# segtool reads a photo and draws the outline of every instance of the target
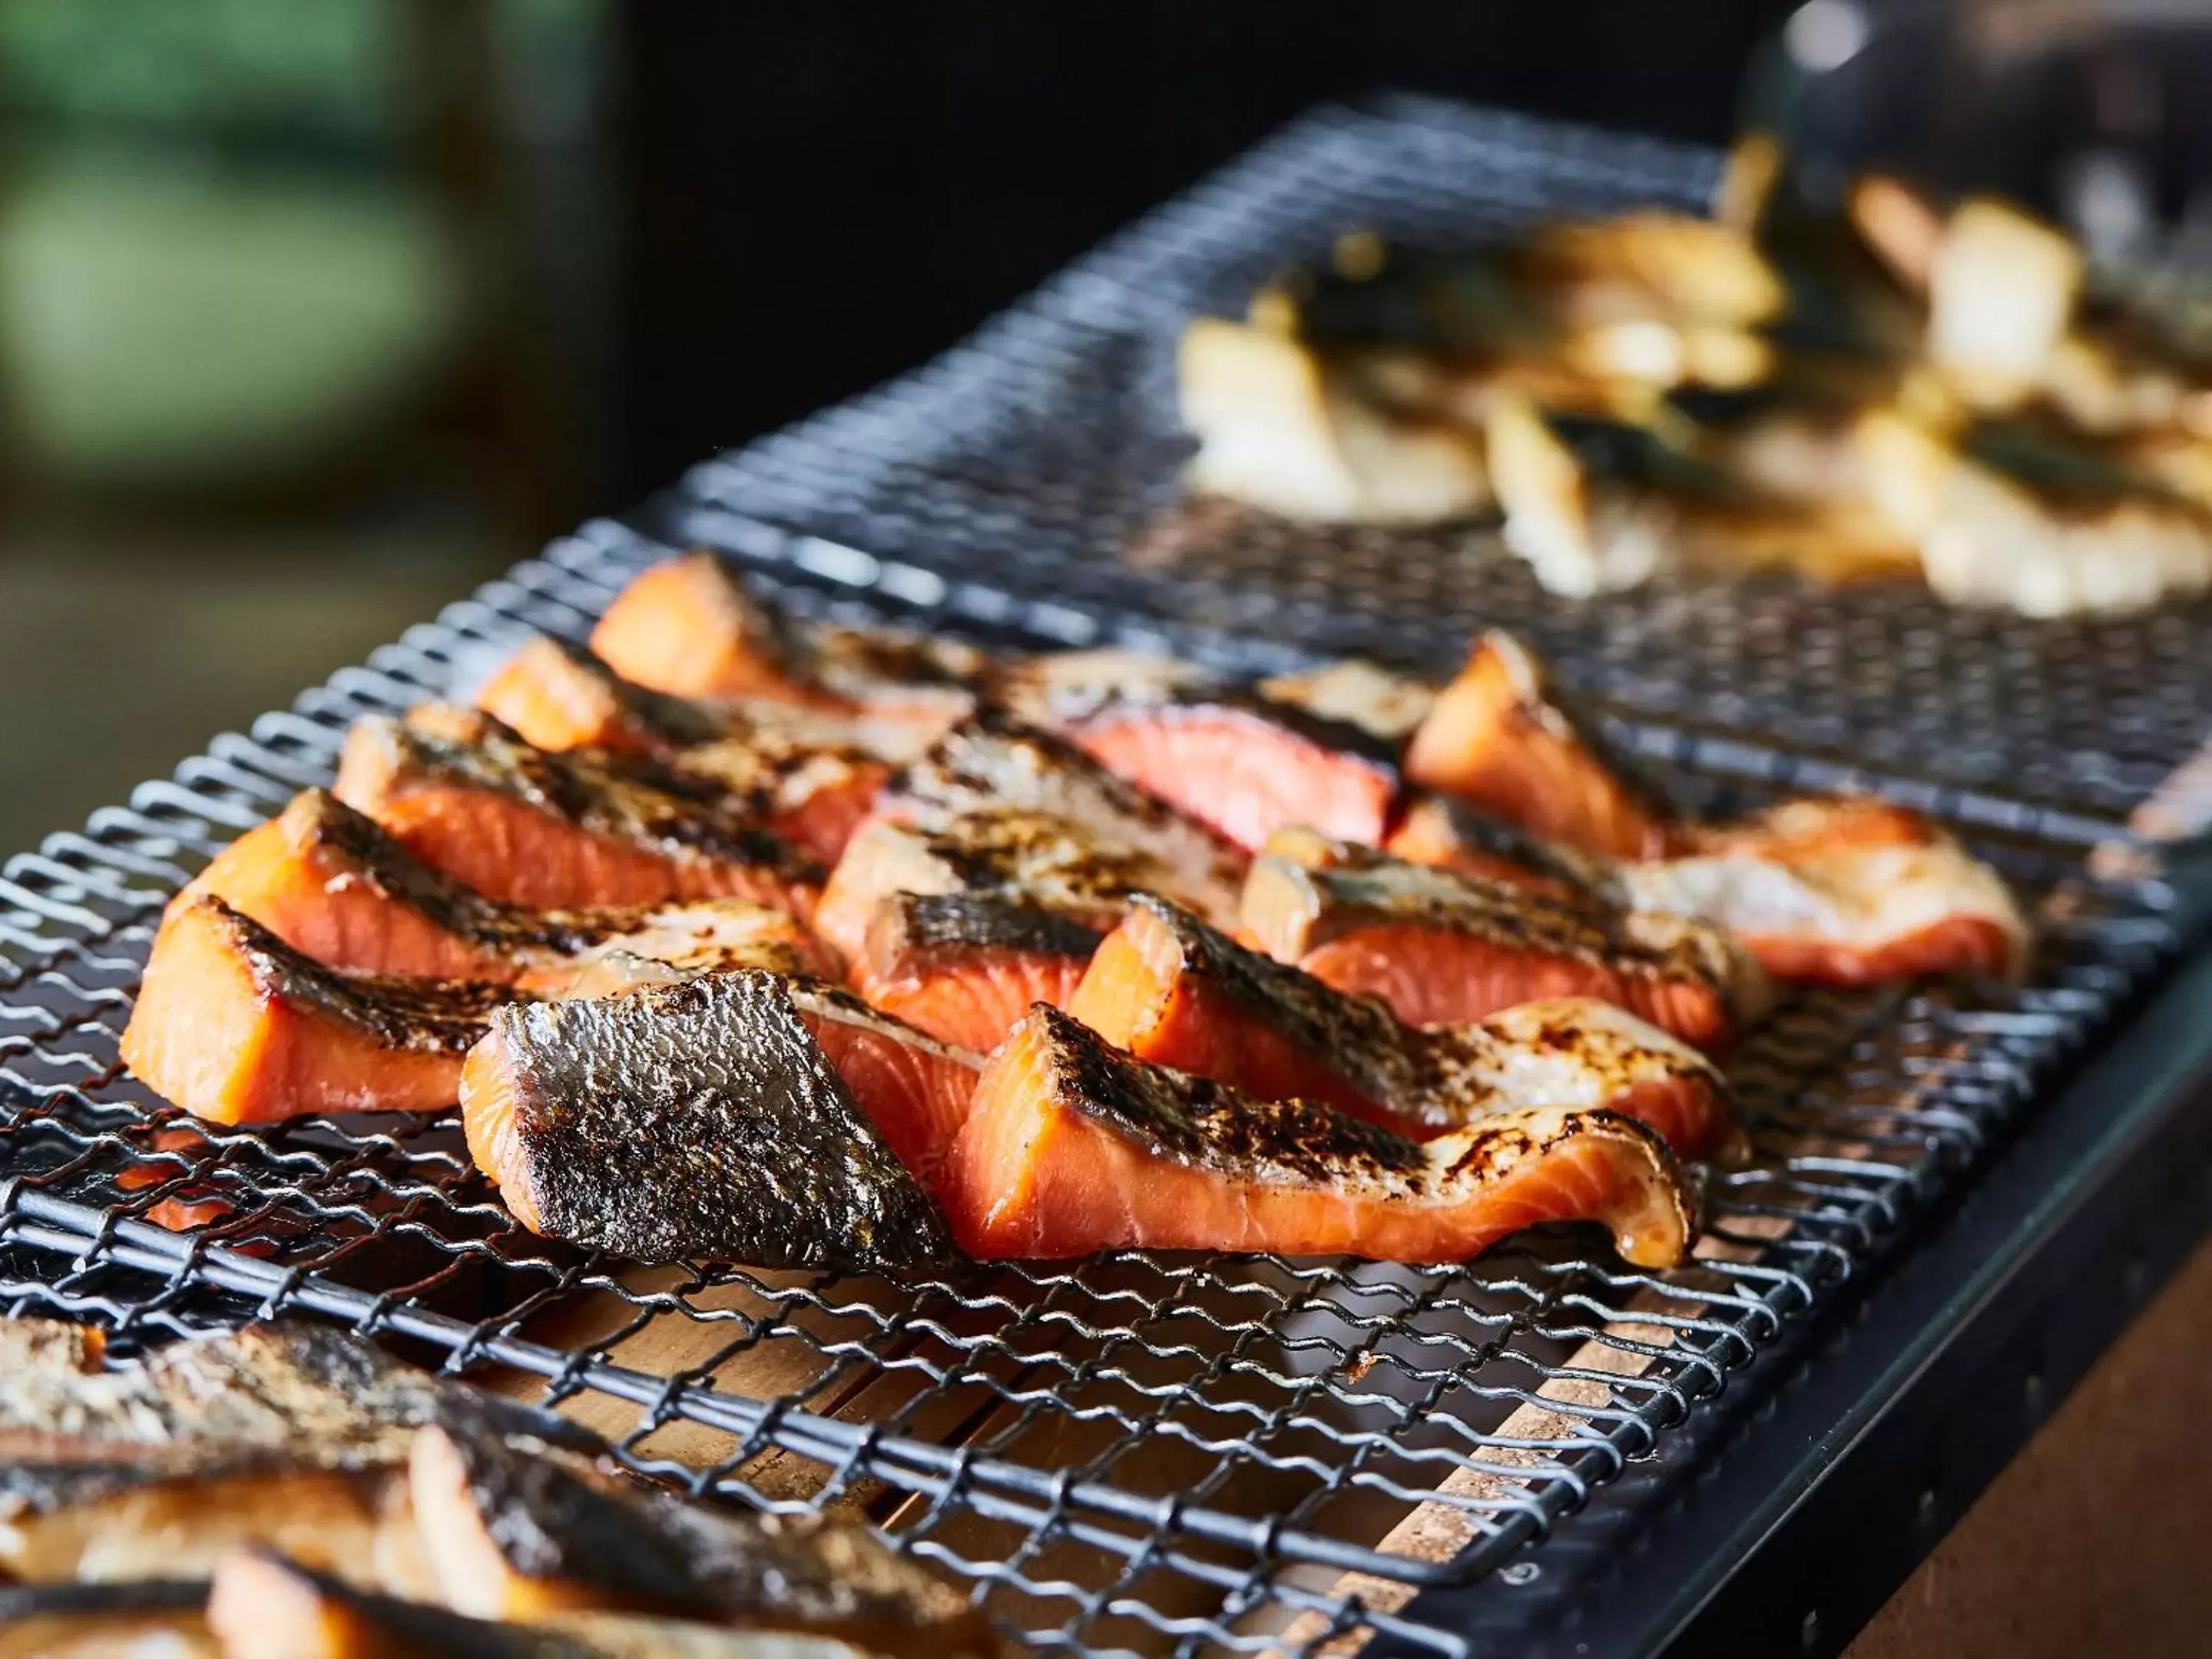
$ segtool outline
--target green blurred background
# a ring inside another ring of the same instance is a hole
[[[0,0],[0,850],[24,846],[352,659],[605,502],[616,452],[605,431],[609,297],[605,15],[594,0]]]

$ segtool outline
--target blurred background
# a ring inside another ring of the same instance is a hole
[[[800,8],[598,0],[0,0],[0,851],[27,846],[365,651],[591,513],[621,509],[700,459],[914,365],[1114,228],[1315,101],[1393,85],[1445,92],[1620,126],[1718,141],[1729,132],[1745,62],[1789,8],[1779,3],[1300,3],[1294,0],[939,0],[926,6],[818,0]]]

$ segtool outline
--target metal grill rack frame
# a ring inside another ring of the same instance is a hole
[[[1240,315],[1255,285],[1290,261],[1322,258],[1338,234],[1370,228],[1425,246],[1482,244],[1535,218],[1655,204],[1702,212],[1720,173],[1717,152],[1402,95],[1310,114],[1080,260],[935,362],[878,391],[693,471],[662,532],[712,544],[726,534],[726,511],[1089,612],[1168,618],[1315,649],[1432,663],[1455,653],[1479,627],[1507,626],[1528,635],[1583,694],[1708,732],[1733,732],[1915,777],[2126,816],[2212,732],[2212,685],[2198,670],[2212,639],[2212,599],[2178,603],[2145,617],[2041,622],[1941,603],[1916,585],[1887,581],[1832,591],[1780,574],[1730,582],[1661,580],[1633,592],[1578,602],[1547,594],[1483,522],[1425,531],[1310,528],[1179,500],[1176,476],[1190,447],[1174,411],[1175,340],[1192,315]]]
[[[554,1396],[614,1422],[623,1455],[644,1472],[781,1505],[852,1504],[888,1523],[896,1542],[972,1583],[1032,1644],[1084,1650],[1309,1650],[1352,1632],[1414,1652],[1473,1652],[1463,1631],[1390,1606],[1372,1587],[1476,1585],[1543,1538],[1555,1552],[1595,1493],[1688,1439],[1714,1397],[1894,1254],[1915,1218],[1960,1181],[2155,982],[2198,929],[2194,890],[2152,877],[2087,878],[2097,817],[1896,780],[1989,830],[1986,848],[2026,881],[2065,887],[2030,988],[1939,988],[1804,1002],[1772,1022],[1735,1067],[1770,1161],[1713,1182],[1714,1236],[1745,1254],[1667,1275],[1626,1272],[1573,1235],[1540,1237],[1451,1273],[1137,1256],[881,1283],[772,1279],[733,1270],[641,1276],[520,1234],[439,1122],[332,1121],[167,1144],[182,1125],[118,1071],[112,1048],[158,907],[222,843],[328,772],[347,722],[446,693],[528,629],[577,635],[627,576],[666,547],[611,523],[591,527],[330,682],[8,867],[0,890],[0,1300],[104,1318],[129,1341],[280,1310],[343,1320],[451,1366],[546,1379]],[[1281,647],[1071,609],[757,524],[732,539],[766,592],[814,615],[910,621],[998,644],[1162,643],[1231,666],[1282,666]],[[1620,728],[1691,796],[1717,802],[1826,778],[1820,760],[1632,723]],[[1377,1550],[1381,1522],[1439,1498],[1464,1534],[1443,1559]],[[169,1199],[228,1205],[207,1232],[180,1237],[145,1219]],[[691,1340],[651,1367],[629,1361],[671,1326]],[[1515,1429],[1537,1407],[1554,1413],[1542,1435]]]

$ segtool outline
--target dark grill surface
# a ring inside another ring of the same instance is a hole
[[[1689,1408],[1893,1246],[1914,1211],[1943,1191],[2173,958],[2189,924],[2178,895],[2156,880],[2092,881],[2083,873],[2088,819],[1990,797],[1948,795],[1985,826],[1981,845],[2040,897],[2045,937],[2027,987],[1950,986],[1793,998],[1734,1063],[1760,1156],[1710,1186],[1710,1260],[1672,1273],[1627,1273],[1579,1230],[1547,1231],[1456,1270],[1131,1254],[1061,1265],[989,1266],[900,1279],[760,1273],[726,1267],[643,1270],[538,1240],[515,1227],[469,1164],[451,1121],[319,1120],[268,1131],[194,1130],[119,1071],[115,1048],[161,902],[224,841],[330,772],[346,723],[446,692],[526,627],[578,636],[627,575],[665,549],[613,526],[597,526],[177,772],[6,868],[0,929],[0,1297],[15,1311],[76,1310],[140,1341],[272,1310],[323,1316],[375,1331],[432,1363],[547,1382],[646,1472],[778,1505],[855,1507],[975,1592],[1031,1644],[1087,1650],[1302,1650],[1362,1626],[1438,1653],[1466,1652],[1463,1638],[1352,1600],[1338,1586],[1346,1569],[1406,1583],[1455,1581],[1488,1570],[1570,1516],[1589,1490],[1672,1432]],[[1239,653],[1206,630],[1116,626],[830,544],[724,522],[769,592],[813,614],[899,617],[996,644],[1155,638],[1221,660]],[[1629,729],[1688,798],[1721,806],[1831,774],[1820,764],[1648,725]],[[1413,1559],[1374,1547],[1416,1503],[1433,1496],[1460,1550],[1451,1559]],[[224,1206],[210,1226],[182,1237],[145,1219],[171,1199]]]
[[[1547,595],[1484,524],[1420,532],[1316,531],[1179,501],[1175,477],[1188,447],[1174,416],[1173,350],[1189,315],[1240,313],[1254,284],[1290,259],[1319,257],[1340,232],[1366,227],[1437,246],[1490,240],[1537,215],[1604,211],[1641,204],[1698,209],[1717,175],[1716,155],[1422,100],[1396,99],[1368,112],[1327,111],[1303,121],[1079,263],[938,362],[878,392],[695,471],[688,487],[705,510],[678,514],[684,535],[717,539],[717,507],[1089,611],[1125,612],[1437,667],[1455,659],[1477,627],[1509,625],[1531,636],[1583,691],[1646,714],[1850,757],[1887,770],[2118,816],[2133,809],[2212,729],[2212,600],[2179,605],[2143,618],[2041,622],[1938,604],[1916,584],[1883,583],[1831,592],[1781,575],[1739,583],[1668,582],[1584,603]]]

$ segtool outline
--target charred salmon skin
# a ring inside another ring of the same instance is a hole
[[[196,1117],[224,1123],[262,1123],[306,1115],[369,1111],[430,1111],[454,1103],[464,1057],[485,1030],[489,1011],[519,995],[512,986],[481,981],[351,974],[325,968],[216,898],[206,896],[164,924],[121,1042],[121,1056],[142,1082]]]
[[[586,748],[658,751],[715,740],[726,733],[727,723],[711,705],[695,699],[672,696],[626,680],[584,647],[546,635],[536,635],[520,646],[477,690],[475,705],[539,749],[552,750]]]
[[[862,829],[833,872],[814,921],[823,938],[857,962],[881,903],[893,895],[964,896],[1057,915],[1100,935],[1118,920],[1133,892],[1151,890],[1218,904],[1224,889],[1210,885],[1190,890],[1169,863],[1134,845],[1102,845],[1081,823],[1019,807],[980,807],[947,813],[926,813],[915,818],[878,817]]]
[[[711,1256],[765,1266],[859,1267],[933,1260],[945,1250],[945,1231],[921,1182],[932,1180],[968,1107],[979,1058],[939,1042],[826,984],[747,969],[605,1000],[509,1006],[494,1016],[490,1032],[469,1057],[461,1082],[462,1119],[471,1153],[521,1224],[535,1231],[650,1261]]]
[[[722,787],[642,762],[617,764],[593,750],[557,754],[535,750],[481,712],[431,708],[399,721],[380,717],[357,721],[343,746],[336,793],[372,818],[416,857],[495,901],[543,908],[653,904],[694,898],[737,897],[807,916],[823,875],[815,861],[733,807]]]
[[[556,1418],[416,1372],[353,1335],[308,1325],[262,1325],[172,1344],[130,1365],[104,1364],[99,1333],[44,1320],[0,1320],[0,1577],[29,1583],[101,1577],[201,1577],[231,1545],[260,1540],[369,1584],[414,1595],[434,1589],[406,1509],[404,1473],[418,1429],[463,1405],[483,1431],[539,1445],[577,1445],[580,1431]]]
[[[1463,1261],[1522,1227],[1553,1221],[1594,1221],[1608,1229],[1621,1255],[1639,1266],[1669,1266],[1683,1258],[1693,1233],[1693,1195],[1681,1168],[1656,1133],[1617,1113],[1539,1109],[1503,1111],[1425,1144],[1309,1101],[1269,1102],[1121,1053],[1073,1017],[1040,1006],[1015,1029],[988,1062],[957,1146],[945,1200],[957,1237],[977,1258],[1066,1257],[1111,1248],[1189,1249],[1435,1262]]]
[[[988,894],[897,892],[880,901],[851,969],[851,981],[871,1004],[945,1042],[981,1053],[990,1051],[1035,1002],[1065,1007],[1085,974],[1101,936],[1094,927],[1059,912]]]
[[[1461,800],[1419,792],[1401,802],[1394,827],[1381,844],[1386,853],[1411,863],[1438,866],[1540,892],[1564,900],[1582,893],[1601,892],[1613,865],[1540,840]]]
[[[981,654],[960,645],[890,629],[854,629],[804,623],[762,606],[721,559],[701,551],[665,561],[641,574],[618,595],[592,632],[590,648],[615,672],[641,686],[691,698],[757,698],[847,713],[865,711],[925,728],[940,728],[968,712],[975,702],[971,687],[985,668]]]
[[[1876,802],[1806,799],[1789,802],[1737,824],[1689,830],[1682,854],[1664,861],[1622,867],[1614,878],[1631,904],[1696,915],[1729,931],[1778,979],[1848,986],[1934,975],[2019,975],[2032,943],[2028,924],[2004,880],[1936,827],[1907,811]]]
[[[814,1515],[732,1514],[616,1482],[580,1460],[529,1457],[510,1443],[460,1419],[443,1422],[418,1434],[410,1465],[412,1504],[452,1607],[485,1619],[525,1620],[571,1631],[576,1608],[623,1608],[849,1644],[860,1653],[995,1654],[1000,1647],[987,1622],[957,1594],[879,1545],[863,1526]]]
[[[1210,920],[1224,922],[1235,915],[1236,895],[1246,861],[1244,854],[1207,828],[1115,776],[1066,740],[991,708],[953,726],[920,759],[903,769],[884,792],[884,815],[927,824],[979,809],[1018,809],[1072,822],[1097,852],[1113,856],[1141,855],[1164,864],[1173,882],[1172,896]]]
[[[1163,901],[1142,896],[1099,948],[1066,1010],[1115,1046],[1143,1060],[1209,1079],[1265,1099],[1309,1098],[1424,1139],[1507,1108],[1612,1109],[1656,1127],[1681,1157],[1705,1158],[1731,1137],[1727,1089],[1711,1064],[1693,1050],[1616,1007],[1583,999],[1522,1004],[1478,1024],[1425,1030],[1401,1023],[1378,1001],[1337,991],[1296,968],[1251,951]]]
[[[592,959],[611,950],[672,959],[727,949],[755,950],[781,942],[822,972],[823,960],[809,933],[787,914],[734,899],[712,899],[655,906],[546,910],[493,902],[416,858],[372,820],[321,789],[310,789],[295,797],[283,812],[233,842],[168,907],[173,917],[211,896],[264,927],[297,950],[331,968],[435,978],[464,978],[524,986],[550,995]]]
[[[1256,850],[1276,828],[1303,824],[1334,837],[1371,843],[1382,839],[1398,781],[1393,747],[1358,724],[1214,681],[1182,664],[1127,651],[1095,651],[1040,656],[1001,676],[994,689],[1016,714],[1068,738],[1106,769],[1248,850]]]
[[[1254,866],[1243,891],[1243,935],[1278,961],[1292,963],[1339,990],[1380,998],[1403,1020],[1419,1026],[1463,1024],[1520,1002],[1561,997],[1590,997],[1619,1006],[1678,1039],[1708,1051],[1726,1047],[1764,1009],[1768,992],[1754,963],[1719,929],[1677,915],[1614,909],[1585,899],[1565,901],[1453,870],[1410,864],[1378,852],[1286,831]]]
[[[1669,814],[1656,791],[1635,781],[1635,772],[1608,750],[1591,722],[1571,710],[1532,652],[1510,635],[1494,631],[1481,637],[1460,673],[1443,689],[1405,750],[1405,774],[1413,784],[1467,802],[1540,837],[1584,853],[1625,860],[1659,856],[1667,849]]]

